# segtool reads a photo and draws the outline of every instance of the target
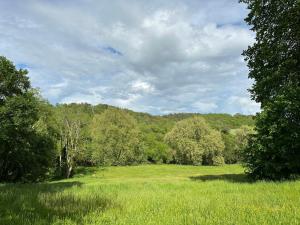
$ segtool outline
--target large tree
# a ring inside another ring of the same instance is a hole
[[[256,42],[243,53],[250,69],[249,78],[254,79],[254,84],[250,91],[254,100],[261,103],[262,111],[257,117],[256,130],[257,134],[253,136],[245,156],[246,160],[246,164],[249,174],[255,178],[279,179],[288,178],[300,174],[300,0],[240,0],[247,4],[250,11],[246,20],[256,34]]]
[[[7,181],[11,182],[20,181],[37,181],[43,179],[50,168],[54,154],[54,142],[53,133],[50,127],[47,123],[48,112],[47,107],[47,103],[42,101],[37,95],[35,91],[31,89],[26,70],[16,69],[12,62],[11,62],[4,57],[0,57],[0,181]]]
[[[141,134],[133,117],[123,111],[116,109],[107,109],[105,112],[99,115],[95,115],[91,125],[91,132],[93,147],[93,152],[92,157],[95,164],[102,165],[128,165],[136,163],[140,163],[144,161],[144,151]]]
[[[225,147],[220,132],[211,128],[202,117],[193,117],[188,119],[177,122],[173,129],[165,135],[165,141],[171,148],[174,152],[175,161],[181,164],[185,164],[202,165],[200,164],[216,165],[223,164],[224,160],[222,154]]]

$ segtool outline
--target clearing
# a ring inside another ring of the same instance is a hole
[[[251,183],[246,179],[241,166],[237,165],[228,165],[219,167],[203,166],[155,165],[143,165],[139,166],[90,168],[79,168],[75,177],[71,179],[37,184],[0,184],[0,224],[7,225],[13,224],[18,225],[24,224],[28,225],[57,224],[114,224],[134,225],[151,224],[155,225],[198,224],[293,224],[300,224],[300,181],[280,182],[259,182]]]

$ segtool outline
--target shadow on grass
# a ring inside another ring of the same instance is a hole
[[[81,182],[60,182],[58,183],[30,184],[9,184],[0,186],[0,224],[12,225],[27,224],[51,224],[58,220],[68,220],[73,223],[78,224],[82,224],[84,215],[94,212],[100,213],[109,208],[112,207],[112,200],[105,197],[100,193],[98,193],[91,195],[83,190]]]
[[[193,176],[189,178],[192,180],[197,181],[201,181],[205,182],[208,181],[221,180],[230,182],[235,183],[252,183],[253,181],[248,178],[247,177],[245,174],[220,174],[218,175],[207,175]]]
[[[78,176],[83,176],[92,175],[96,173],[96,172],[103,171],[106,169],[104,168],[88,167],[79,167],[77,168],[76,169],[75,173],[75,177]]]

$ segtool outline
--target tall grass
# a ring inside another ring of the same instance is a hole
[[[75,178],[68,180],[38,184],[4,184],[0,185],[0,224],[6,225],[41,224],[122,224],[126,225],[141,224],[225,224],[300,224],[300,181],[286,182],[249,182],[244,175],[241,167],[236,165],[219,167],[205,167],[166,165],[143,165],[145,166],[96,168],[80,168]]]

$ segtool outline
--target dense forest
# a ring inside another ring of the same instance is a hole
[[[226,146],[224,152],[225,156],[225,161],[229,163],[234,163],[239,160],[232,158],[236,149],[235,137],[245,130],[245,127],[254,127],[254,121],[253,116],[221,114],[174,114],[162,116],[155,116],[145,113],[134,112],[129,110],[101,104],[94,106],[87,104],[61,104],[56,106],[52,106],[52,110],[64,117],[65,120],[80,124],[81,144],[82,144],[81,151],[76,160],[79,164],[93,164],[92,155],[91,153],[92,149],[107,149],[109,146],[103,146],[98,142],[93,142],[101,136],[107,135],[108,130],[112,129],[109,138],[115,135],[115,139],[118,140],[119,144],[124,146],[135,135],[129,135],[122,140],[123,136],[134,130],[138,133],[137,138],[142,146],[143,155],[143,159],[136,162],[162,163],[168,163],[175,162],[173,157],[172,148],[168,145],[164,139],[166,135],[178,122],[192,118],[201,117],[206,120],[207,124],[213,129],[221,133],[223,138],[222,141]],[[130,164],[135,161],[130,162],[116,163],[111,164]],[[120,131],[120,127],[124,128],[124,132]],[[112,125],[112,124],[116,127],[114,132]]]

